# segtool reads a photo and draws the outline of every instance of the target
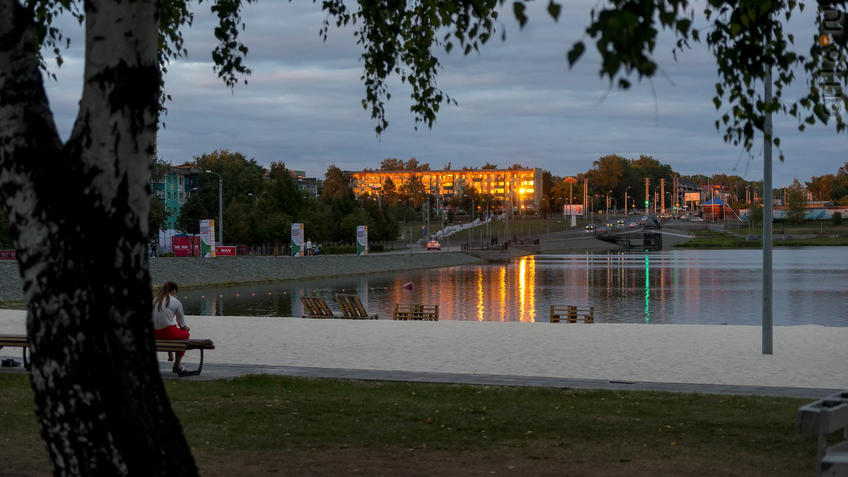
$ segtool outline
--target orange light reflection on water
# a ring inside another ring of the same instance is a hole
[[[519,322],[535,322],[535,283],[536,279],[535,260],[534,258],[521,257],[519,264],[519,270],[518,283],[520,310]]]
[[[506,290],[506,267],[502,265],[499,269],[498,283],[500,294],[500,305],[499,309],[500,315],[500,321],[505,321],[506,309],[506,299],[507,295]]]
[[[481,322],[485,320],[485,308],[484,299],[485,295],[483,285],[483,272],[482,268],[478,268],[477,273],[477,282],[478,300],[477,307],[478,315],[477,319]]]

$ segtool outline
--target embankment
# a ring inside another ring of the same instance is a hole
[[[301,257],[297,258],[287,257],[249,256],[208,259],[189,257],[150,258],[150,269],[153,285],[157,286],[167,280],[173,280],[183,287],[235,283],[243,283],[316,278],[428,268],[434,268],[483,262],[481,259],[463,253],[443,252],[427,253],[398,253],[374,254],[362,257],[351,255],[334,255]],[[0,302],[22,300],[21,284],[17,263],[13,261],[2,261],[0,265]]]

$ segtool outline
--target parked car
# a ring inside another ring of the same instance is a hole
[[[434,240],[430,240],[426,245],[426,249],[429,250],[440,250],[440,244],[438,241]]]
[[[705,220],[701,217],[699,216],[695,216],[691,218],[692,223],[693,222],[702,222]]]

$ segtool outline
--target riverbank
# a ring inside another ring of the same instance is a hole
[[[158,286],[165,281],[173,280],[183,287],[192,287],[257,283],[287,280],[316,279],[340,276],[398,271],[482,263],[484,259],[463,253],[442,251],[429,253],[414,253],[410,252],[375,254],[361,257],[353,255],[336,255],[297,257],[248,256],[207,259],[192,257],[167,257],[150,259],[150,272],[153,286]],[[22,300],[22,286],[16,261],[2,261],[0,265],[0,302]]]
[[[747,235],[724,230],[717,228],[697,228],[686,231],[696,236],[691,240],[673,245],[678,248],[707,249],[731,249],[762,248],[762,242],[761,235]],[[774,247],[844,246],[848,246],[848,236],[836,234],[828,235],[804,234],[774,234],[772,242]]]

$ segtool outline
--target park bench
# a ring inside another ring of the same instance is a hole
[[[336,299],[342,312],[344,318],[357,319],[378,319],[378,314],[369,315],[365,309],[358,295],[352,295],[340,294],[336,295]]]
[[[798,431],[817,437],[817,476],[848,476],[848,391],[843,391],[836,394],[813,402],[799,408],[798,415]],[[830,435],[841,432],[841,440],[834,443]],[[829,445],[830,441],[834,445]]]
[[[26,335],[0,335],[0,350],[4,347],[14,348],[18,347],[22,348],[22,354],[24,366],[28,369],[29,368],[29,364],[27,356],[28,340]]]
[[[302,316],[305,318],[336,318],[336,317],[323,299],[318,297],[303,297],[300,299],[303,306],[304,313]]]
[[[395,304],[392,320],[414,320],[437,321],[439,320],[439,305],[423,304]]]
[[[594,323],[594,306],[581,307],[570,305],[551,305],[550,312],[550,323],[560,323],[564,322],[569,323],[575,323],[582,320],[585,323]]]
[[[180,377],[185,376],[199,375],[202,370],[204,358],[204,350],[215,348],[213,341],[208,339],[167,340],[157,340],[155,342],[156,352],[184,352],[188,350],[200,350],[200,361],[197,369],[180,373]],[[0,335],[0,348],[7,347],[18,347],[22,348],[24,365],[28,370],[29,366],[29,361],[27,357],[28,341],[26,335]]]

